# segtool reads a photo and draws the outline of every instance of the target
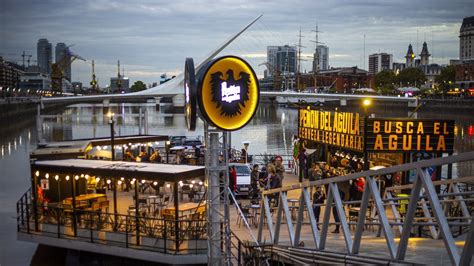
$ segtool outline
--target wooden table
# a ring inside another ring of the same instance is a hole
[[[75,197],[76,203],[76,208],[90,207],[88,206],[90,206],[92,202],[96,201],[100,198],[107,198],[107,195],[105,194],[83,194]],[[72,205],[73,197],[69,197],[63,200],[63,204],[67,204]],[[84,204],[80,202],[87,202],[87,204]]]
[[[187,203],[183,203],[178,206],[179,217],[183,217],[187,212],[191,213],[193,211],[198,209],[198,207],[202,207],[206,205],[199,205],[199,203],[189,202]],[[164,213],[170,214],[173,215],[175,214],[175,207],[173,206],[171,206],[164,209]]]

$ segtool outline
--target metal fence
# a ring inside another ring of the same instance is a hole
[[[123,247],[177,255],[184,254],[205,254],[207,250],[207,225],[204,217],[195,215],[190,219],[174,219],[174,217],[162,217],[125,215],[99,211],[70,210],[57,207],[38,207],[35,211],[31,199],[31,188],[20,199],[17,203],[17,231],[21,233],[32,234],[57,238],[61,238],[107,245],[114,245]],[[176,223],[179,229],[176,233],[175,227]]]
[[[271,244],[278,245],[282,225],[286,224],[291,247],[297,247],[300,241],[305,212],[307,212],[316,251],[325,251],[326,241],[330,219],[331,208],[335,208],[340,220],[340,224],[344,238],[347,255],[357,255],[363,242],[361,233],[368,224],[378,226],[379,232],[385,239],[390,256],[388,259],[394,261],[404,261],[411,232],[414,226],[429,227],[434,239],[442,239],[451,261],[454,265],[469,265],[474,251],[474,220],[471,216],[471,210],[473,198],[473,191],[468,189],[464,191],[459,190],[459,183],[466,182],[466,179],[448,180],[436,183],[432,181],[428,171],[430,167],[470,161],[474,161],[474,151],[463,154],[395,166],[378,170],[373,170],[342,176],[310,182],[308,181],[287,187],[265,191],[261,200],[261,209],[258,230],[258,242],[262,245],[263,230],[268,230]],[[394,197],[392,193],[396,189],[388,190],[382,195],[376,182],[376,176],[406,171],[415,170],[416,174],[413,184],[403,188],[411,190],[408,197]],[[338,184],[364,177],[366,184],[361,200],[349,202],[342,201]],[[324,204],[325,208],[321,222],[322,227],[319,231],[312,208],[313,206],[310,197],[310,189],[316,186],[327,186],[327,198]],[[460,233],[466,233],[464,249],[460,255],[456,247],[452,229],[456,227],[462,227]],[[296,190],[300,193],[299,206],[296,210],[296,215],[290,211],[287,198],[288,192]],[[346,215],[345,205],[358,206],[354,220],[350,220]],[[392,226],[400,232],[400,242],[396,244]],[[424,216],[415,218],[415,213],[420,205]],[[449,212],[453,204],[459,206],[460,212]],[[270,200],[279,200],[278,207],[270,207]],[[436,186],[447,186],[442,193],[437,193]],[[353,238],[350,229],[350,225],[355,225],[355,232]],[[401,214],[399,206],[405,204],[405,211]],[[389,219],[387,214],[391,211],[394,219]],[[294,222],[291,216],[296,216]]]

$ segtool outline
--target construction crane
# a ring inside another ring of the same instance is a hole
[[[281,72],[276,68],[269,62],[264,62],[258,65],[260,66],[265,65],[270,73],[272,73],[273,79],[274,90],[276,91],[280,91],[281,89],[281,81],[282,75],[281,77]]]
[[[98,85],[98,82],[96,78],[95,71],[95,64],[93,59],[92,62],[92,81],[90,83],[91,87],[91,91],[92,91],[97,94],[98,93],[100,92]]]
[[[65,71],[68,66],[74,61],[77,59],[79,59],[83,61],[87,61],[81,57],[80,56],[73,53],[68,49],[66,49],[66,55],[58,62],[52,64],[51,78],[52,86],[52,90],[56,92],[62,92],[62,84],[63,80],[65,77]],[[67,47],[68,48],[71,46]]]

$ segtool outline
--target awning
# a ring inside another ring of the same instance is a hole
[[[197,166],[166,164],[145,163],[135,162],[109,161],[74,159],[67,159],[65,160],[59,160],[37,161],[31,163],[32,172],[39,171],[42,173],[57,174],[87,174],[91,176],[98,176],[102,178],[118,178],[123,177],[128,178],[145,179],[155,181],[177,182],[184,179],[199,178],[205,176],[205,167],[201,166]]]

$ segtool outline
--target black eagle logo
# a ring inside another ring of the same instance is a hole
[[[212,100],[216,105],[217,108],[220,108],[220,115],[223,115],[227,117],[231,117],[241,113],[241,108],[245,107],[245,103],[249,100],[249,94],[250,74],[241,71],[239,74],[240,79],[235,80],[233,70],[230,69],[226,71],[227,76],[226,80],[222,79],[223,75],[220,71],[211,74],[211,80]]]

